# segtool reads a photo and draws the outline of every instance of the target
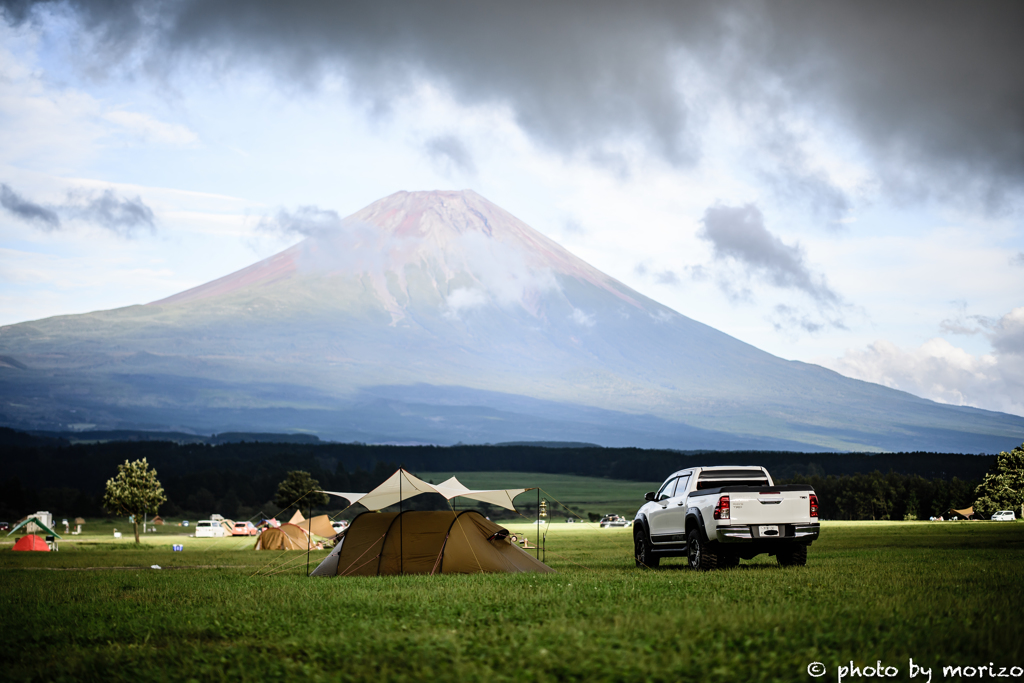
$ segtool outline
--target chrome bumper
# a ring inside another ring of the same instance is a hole
[[[799,524],[783,524],[777,525],[785,531],[782,536],[760,537],[755,530],[759,525],[749,525],[719,526],[716,533],[718,541],[725,543],[761,541],[790,540],[813,541],[818,539],[820,527],[819,523],[803,523]]]

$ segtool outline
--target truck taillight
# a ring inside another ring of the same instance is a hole
[[[723,519],[727,520],[730,519],[730,497],[726,495],[720,497],[717,505],[714,510],[714,519]]]
[[[818,500],[816,494],[811,493],[809,497],[810,509],[810,517],[815,518],[819,517],[818,508],[819,510]]]

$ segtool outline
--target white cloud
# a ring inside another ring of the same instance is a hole
[[[487,303],[487,299],[484,293],[478,289],[462,288],[457,288],[451,292],[447,298],[447,309],[443,314],[446,318],[453,319],[458,319],[461,312],[482,306]]]
[[[586,313],[580,309],[574,308],[570,318],[575,323],[587,327],[593,327],[595,324],[595,319],[594,315]]]
[[[823,365],[848,376],[880,384],[940,402],[1024,415],[1024,306],[1013,310],[993,325],[987,334],[994,349],[990,354],[973,355],[941,338],[932,339],[917,348],[905,349],[884,340],[877,341],[862,350],[849,350],[839,359],[818,361]]]
[[[175,146],[187,146],[198,142],[198,135],[184,125],[166,123],[146,114],[121,110],[117,110],[103,114],[104,119],[118,126],[127,132],[145,141]]]
[[[517,248],[491,239],[481,233],[467,232],[449,244],[447,258],[449,265],[460,260],[478,281],[488,295],[502,305],[520,304],[530,309],[529,300],[538,293],[558,288],[558,284],[552,272],[547,268],[530,266]]]

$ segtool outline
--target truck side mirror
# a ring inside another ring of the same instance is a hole
[[[652,502],[656,500],[656,492],[650,491],[652,492],[647,492],[645,495],[645,500],[649,502]]]

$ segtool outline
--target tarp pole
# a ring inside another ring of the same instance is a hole
[[[536,530],[539,535],[540,531],[540,487],[537,487],[537,510],[536,508],[537,519]],[[538,561],[540,558],[540,543],[535,541],[536,543],[536,554]]]
[[[311,529],[312,525],[310,521],[307,536],[307,577],[309,577],[309,562],[311,546]],[[311,510],[311,497],[307,502],[307,511],[309,519],[312,519]]]
[[[400,467],[399,474],[400,496],[400,512],[399,516],[400,532],[400,574],[404,576],[404,549],[403,520],[403,516],[402,514],[404,509],[402,491],[402,482],[404,469]]]

